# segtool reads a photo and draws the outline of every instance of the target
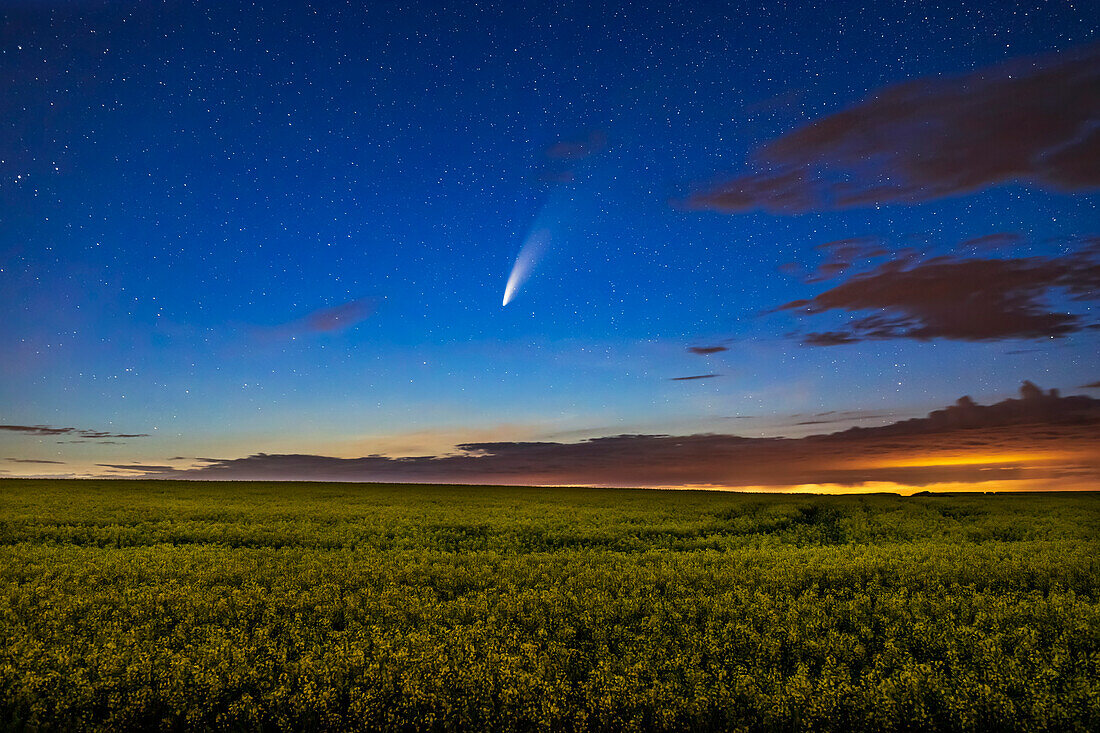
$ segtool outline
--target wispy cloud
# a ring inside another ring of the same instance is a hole
[[[300,322],[307,330],[320,333],[327,333],[343,331],[361,322],[367,318],[374,312],[376,305],[374,299],[358,299],[332,307],[319,309],[305,316]]]
[[[329,334],[340,333],[350,329],[368,319],[377,309],[377,298],[360,298],[329,307],[319,308],[291,321],[274,326],[260,329],[256,332],[261,339],[270,340],[280,340],[310,334]]]
[[[95,465],[101,467],[132,471],[136,471],[144,473],[155,473],[170,472],[175,470],[174,466],[165,465],[143,464],[108,464],[103,463]]]
[[[0,430],[40,436],[74,436],[86,439],[127,438],[133,438],[150,437],[147,433],[134,434],[120,433],[87,429],[79,429],[71,427],[56,427],[45,425],[0,425]]]

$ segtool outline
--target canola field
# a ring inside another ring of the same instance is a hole
[[[1100,495],[815,496],[590,489],[328,484],[1,480],[0,485],[0,730],[729,731],[1100,731]]]

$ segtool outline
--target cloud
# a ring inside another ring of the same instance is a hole
[[[1089,383],[1081,386],[1080,388],[1089,389],[1100,389],[1100,380],[1095,382]]]
[[[797,277],[807,284],[817,283],[833,279],[859,265],[864,265],[869,261],[889,255],[895,260],[904,260],[913,259],[918,256],[915,250],[905,248],[891,252],[883,247],[882,238],[875,236],[858,236],[829,241],[815,246],[813,249],[824,254],[825,259],[817,264],[812,272],[808,270],[807,264],[796,262],[787,262],[779,265],[777,270],[786,275]]]
[[[77,439],[79,440],[66,440],[68,441],[60,440],[55,442],[58,444],[71,444],[94,443],[98,445],[121,445],[126,444],[121,441],[105,440]],[[147,437],[143,435],[144,436],[126,436],[129,437]]]
[[[64,465],[63,461],[36,459],[5,458],[6,461],[25,464],[53,464]]]
[[[1019,398],[1005,400],[988,406],[977,404],[968,396],[960,397],[954,405],[932,412],[923,418],[914,418],[878,428],[851,428],[842,434],[859,434],[871,430],[877,435],[909,435],[935,433],[964,429],[976,429],[1035,424],[1085,424],[1100,422],[1100,400],[1081,395],[1062,397],[1056,388],[1044,393],[1034,382],[1025,380],[1019,390]]]
[[[687,203],[693,208],[732,212],[759,210],[788,214],[890,203],[915,203],[972,192],[1015,181],[1067,193],[1100,188],[1100,44],[1073,51],[1012,61],[957,77],[922,79],[888,87],[852,107],[817,120],[770,141],[752,154],[752,170],[716,187],[690,197]]]
[[[983,407],[969,398],[924,417],[871,428],[853,428],[836,433],[796,438],[749,438],[726,434],[670,435],[616,435],[571,443],[500,441],[457,445],[458,454],[397,458],[374,455],[360,458],[258,454],[183,470],[157,465],[109,465],[144,477],[219,480],[308,480],[562,485],[783,487],[811,484],[859,485],[879,481],[918,486],[949,482],[1023,481],[1046,488],[1095,484],[1100,475],[1100,400],[1082,396],[1063,397],[1025,382],[1019,397]]]
[[[858,236],[829,241],[815,246],[814,249],[828,254],[832,260],[850,262],[855,260],[872,258],[884,254],[881,244],[881,239],[876,236]]]
[[[375,312],[377,305],[377,298],[359,298],[335,306],[318,309],[291,321],[271,327],[260,328],[255,333],[264,340],[282,340],[306,334],[331,334],[343,332],[357,325],[367,319]]]
[[[537,180],[547,184],[560,185],[568,185],[579,181],[580,163],[604,150],[607,144],[607,138],[604,132],[595,130],[582,137],[559,140],[545,149],[544,154],[547,160],[546,168],[537,172]]]
[[[851,423],[858,420],[889,418],[895,417],[895,413],[889,412],[879,412],[859,410],[852,410],[848,411],[828,411],[814,414],[812,419],[795,422],[794,426],[822,425],[844,423]]]
[[[1013,248],[1024,244],[1025,240],[1022,234],[1015,232],[999,232],[972,238],[961,243],[960,248],[986,252]]]
[[[132,438],[149,437],[149,434],[126,434],[86,429],[78,429],[70,427],[55,427],[43,425],[28,426],[24,425],[0,425],[0,430],[23,433],[30,435],[49,436],[68,435],[88,439],[119,438]]]
[[[1054,311],[1046,302],[1053,293],[1061,292],[1072,301],[1100,300],[1100,260],[1088,249],[1065,257],[1030,257],[999,259],[940,256],[921,260],[891,260],[854,276],[811,298],[792,301],[775,309],[811,317],[831,311],[861,315],[840,328],[802,335],[804,345],[819,346],[843,345],[862,341],[904,338],[923,340],[941,338],[966,341],[1055,338],[1093,327],[1093,322],[1078,314]]]
[[[95,464],[100,467],[124,470],[135,471],[141,473],[156,473],[174,471],[174,467],[166,465],[140,464],[102,464]]]
[[[705,379],[719,377],[722,375],[716,373],[706,374],[669,378],[669,381],[685,381]]]
[[[838,331],[828,331],[809,333],[803,338],[802,343],[808,346],[832,346],[849,344],[859,342],[861,339],[847,333]]]
[[[696,346],[688,347],[688,351],[691,353],[704,356],[722,352],[728,351],[728,347],[717,345],[712,346]]]
[[[883,249],[879,237],[861,236],[830,241],[818,245],[813,248],[826,254],[826,260],[818,265],[815,271],[804,277],[804,283],[814,283],[833,279],[851,268],[857,263],[861,263],[884,255],[888,252]],[[796,274],[802,270],[801,266],[796,265],[794,270],[790,274]]]
[[[33,435],[55,435],[79,432],[76,429],[67,427],[63,428],[56,428],[42,425],[34,426],[10,425],[0,425],[0,430],[15,432],[20,432]]]
[[[318,333],[329,333],[343,331],[361,322],[370,316],[375,311],[375,303],[373,299],[357,299],[337,306],[316,310],[298,321],[306,330]]]
[[[597,130],[591,132],[583,138],[566,139],[556,142],[548,147],[545,152],[546,157],[555,160],[580,160],[591,156],[603,150],[607,143],[607,135],[601,131]]]
[[[82,474],[70,473],[48,474],[26,474],[22,473],[14,475],[5,470],[0,472],[7,478],[22,480],[32,480],[36,479],[45,480],[65,480],[80,479],[97,478],[97,476]]]

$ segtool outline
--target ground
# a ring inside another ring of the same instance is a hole
[[[0,480],[0,727],[12,729],[195,730],[1097,730],[1100,718],[1100,494],[1002,494],[839,497],[627,490],[397,485]]]

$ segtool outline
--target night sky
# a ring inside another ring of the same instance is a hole
[[[1096,488],[1100,479],[1100,122],[1100,6],[1090,2],[729,4],[692,2],[589,7],[587,3],[238,3],[230,2],[3,2],[0,29],[0,475],[387,480],[861,490],[933,488]]]

